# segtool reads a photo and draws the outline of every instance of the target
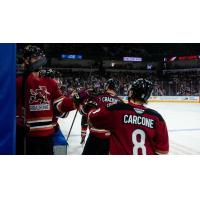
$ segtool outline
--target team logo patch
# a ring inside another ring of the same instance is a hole
[[[30,95],[31,93],[29,103],[32,104],[34,103],[45,104],[49,103],[49,101],[47,97],[47,95],[51,94],[47,91],[47,90],[46,86],[39,86],[39,89],[33,90],[34,89],[30,89]]]
[[[39,88],[34,90],[32,89],[30,89],[30,96],[29,103],[32,105],[29,105],[30,111],[39,111],[50,110],[50,103],[48,99],[48,95],[50,95],[50,94],[47,90],[46,86],[39,86]]]

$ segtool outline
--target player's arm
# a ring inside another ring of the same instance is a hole
[[[63,115],[61,114],[66,113],[72,110],[76,109],[76,107],[72,98],[64,96],[62,94],[56,82],[52,79],[52,93],[53,105],[56,112],[60,114],[57,115]]]
[[[80,110],[79,110],[81,115],[86,116],[87,116],[90,111],[96,109],[97,109],[97,103],[93,100],[87,100],[87,101],[83,103],[84,104],[80,106]]]
[[[95,110],[90,111],[88,115],[88,120],[90,125],[94,128],[99,129],[112,130],[113,127],[112,126],[114,120],[113,117],[114,116],[112,111],[111,111],[106,107],[103,107],[99,108]]]
[[[165,119],[160,119],[157,123],[156,131],[155,142],[155,154],[159,155],[168,154],[169,150],[169,143],[168,132],[166,124],[164,120]]]
[[[81,104],[87,99],[88,99],[91,94],[91,92],[88,88],[88,90],[84,89],[80,91],[75,91],[69,96],[63,96],[55,81],[54,82],[54,90],[53,97],[54,101],[53,103],[57,110],[62,113],[63,112],[68,112],[75,109],[78,109]]]

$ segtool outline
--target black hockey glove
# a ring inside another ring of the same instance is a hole
[[[88,99],[90,96],[91,98],[92,92],[93,91],[89,89],[85,90],[87,89],[83,89],[81,90],[72,92],[71,96],[72,96],[74,103],[78,106]]]
[[[93,101],[88,101],[83,105],[82,110],[82,111],[84,114],[88,114],[90,111],[90,110],[98,108],[97,107],[97,103]]]

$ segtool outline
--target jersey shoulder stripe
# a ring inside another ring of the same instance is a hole
[[[162,114],[160,114],[156,111],[152,109],[148,108],[149,109],[146,109],[145,113],[150,115],[155,116],[161,121],[164,121],[163,117],[160,115]]]
[[[134,111],[135,113],[134,109],[135,108],[130,105],[125,103],[120,102],[115,104],[110,104],[106,106],[107,109],[111,111],[124,110]],[[145,110],[143,114],[147,114],[157,117],[160,121],[164,121],[163,117],[156,111],[152,109],[149,108],[145,109]]]

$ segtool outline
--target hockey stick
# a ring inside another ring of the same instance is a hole
[[[88,75],[87,82],[91,79],[89,78],[91,78],[93,65],[91,64],[89,76]],[[85,138],[82,138],[80,143],[82,146],[83,147],[85,143]]]
[[[74,124],[78,111],[77,109],[73,119],[69,132],[67,136],[67,140],[66,138],[67,142],[68,142],[68,139],[71,133],[72,128]],[[87,80],[88,81],[91,76],[92,68],[92,67],[91,65],[90,73]],[[69,145],[70,144],[68,144],[68,145]]]
[[[24,139],[24,152],[23,152],[25,156],[27,153],[27,146],[26,142],[27,144],[26,139],[27,135],[26,124],[26,96],[27,80],[28,78],[31,73],[29,70],[25,70],[22,75],[22,87],[21,91],[22,99],[22,110],[23,126],[23,130],[25,134]]]
[[[67,142],[69,137],[70,136],[72,128],[74,124],[78,111],[77,109],[73,119],[69,132],[67,136]]]

